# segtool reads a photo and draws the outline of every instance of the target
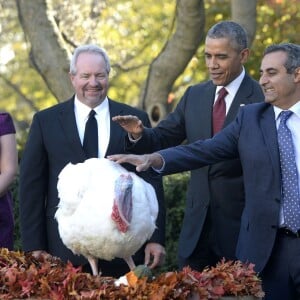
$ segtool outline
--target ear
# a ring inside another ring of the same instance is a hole
[[[295,76],[294,82],[295,81],[297,83],[299,83],[300,81],[300,67],[296,68],[294,72]]]
[[[247,48],[243,49],[240,53],[241,59],[241,63],[244,64],[247,62],[250,52],[251,51]]]
[[[72,84],[73,84],[74,75],[70,72],[69,73],[69,77]]]

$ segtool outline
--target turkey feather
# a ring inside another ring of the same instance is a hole
[[[110,261],[116,257],[128,260],[152,235],[156,227],[155,223],[158,212],[158,204],[155,191],[152,186],[134,173],[128,171],[120,165],[107,159],[91,158],[82,163],[66,165],[59,175],[57,186],[58,190],[59,202],[55,217],[58,223],[59,234],[63,242],[73,253],[82,255],[88,258],[98,258]],[[118,225],[112,218],[114,205],[118,211],[120,217],[127,225],[127,229],[124,233],[119,230]]]

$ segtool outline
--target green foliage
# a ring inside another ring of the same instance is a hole
[[[288,42],[299,44],[300,42],[300,38],[298,33],[300,30],[300,2],[296,0],[267,0],[269,1],[258,0],[257,13],[257,25],[255,38],[251,50],[251,56],[246,66],[248,71],[254,78],[259,79],[259,73],[260,63],[264,49],[268,46],[275,43]]]
[[[59,30],[73,43],[69,45],[71,52],[75,45],[79,45],[85,43],[95,43],[105,48],[109,54],[112,65],[109,94],[111,98],[133,105],[138,105],[141,87],[146,78],[148,68],[153,59],[157,56],[163,46],[166,42],[172,30],[172,22],[175,10],[176,1],[170,0],[163,1],[157,0],[133,1],[121,0],[114,0],[104,1],[100,4],[94,5],[94,0],[80,1],[74,1],[72,6],[69,1],[52,0],[54,17],[58,20]]]
[[[84,43],[96,43],[106,48],[111,58],[112,66],[109,95],[113,98],[132,105],[138,105],[141,89],[146,79],[149,66],[164,46],[174,30],[175,26],[176,1],[172,0],[161,1],[157,0],[138,1],[118,0],[95,1],[91,0],[83,1],[52,0],[46,2],[49,6],[49,14],[53,14],[57,23],[57,28],[64,37],[66,46],[70,52],[78,45]],[[18,20],[16,4],[15,0],[0,0],[0,15],[1,21],[0,32],[0,110],[6,110],[12,114],[16,123],[18,135],[24,136],[24,132],[28,127],[34,112],[54,104],[58,101],[51,94],[40,76],[29,62],[30,46],[26,40]],[[258,0],[257,9],[257,26],[256,35],[251,50],[251,56],[245,67],[254,78],[259,79],[259,66],[263,50],[267,45],[284,41],[299,43],[300,17],[300,2],[296,0]],[[182,75],[176,80],[169,97],[170,110],[178,102],[187,86],[206,80],[208,76],[204,62],[203,52],[204,48],[202,44]],[[205,32],[216,22],[230,18],[230,0],[210,0],[205,2]]]
[[[164,179],[165,198],[166,212],[166,263],[163,270],[169,270],[169,271],[178,269],[177,260],[177,250],[179,235],[181,228],[184,213],[187,183],[189,179],[189,172],[184,173],[165,176]]]
[[[47,88],[42,79],[34,68],[29,64],[30,49],[30,45],[27,44],[23,33],[18,22],[16,5],[14,0],[0,0],[0,16],[1,20],[0,29],[0,102],[0,110],[9,112],[13,117],[17,131],[18,140],[24,141],[24,135],[31,121],[33,113],[41,109],[56,103],[56,100]]]

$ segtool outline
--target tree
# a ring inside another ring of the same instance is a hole
[[[27,45],[22,31],[18,21],[16,5],[14,0],[0,0],[0,19],[1,17],[0,31],[0,109],[10,112],[14,119],[17,131],[19,144],[23,144],[26,138],[26,130],[29,126],[33,113],[39,110],[55,103],[55,99],[45,85],[41,77],[37,75],[36,71],[28,65],[28,58]]]
[[[256,28],[256,11],[257,1],[255,0],[231,0],[231,11],[232,19],[243,26],[247,31],[248,35],[249,45],[251,46],[255,36]]]
[[[148,78],[142,93],[142,97],[141,102],[146,110],[148,105],[153,107],[152,102],[156,105],[153,109],[164,100],[164,102],[175,80],[182,72],[198,48],[204,32],[204,12],[203,1],[195,0],[181,0],[177,2],[177,27],[175,32],[171,39],[166,43],[161,53],[151,64]],[[57,99],[66,99],[72,94],[73,90],[67,77],[68,59],[68,53],[66,45],[61,33],[58,28],[53,16],[48,12],[47,1],[43,0],[30,1],[20,0],[17,4],[20,23],[31,46],[30,56],[31,62],[35,67]]]
[[[170,92],[174,82],[183,71],[197,50],[204,34],[204,28],[205,18],[203,1],[193,0],[177,1],[177,15],[176,13],[177,25],[176,29],[170,40],[168,40],[160,53],[153,61],[150,66],[146,83],[142,93],[141,99],[143,108],[146,109],[153,123],[159,122],[166,114],[166,101]]]
[[[68,77],[68,56],[78,44],[93,42],[105,47],[110,55],[113,67],[110,82],[109,96],[113,98],[144,109],[149,112],[154,124],[168,112],[172,110],[182,95],[187,86],[208,79],[203,56],[203,37],[208,28],[220,20],[233,19],[241,23],[248,30],[252,53],[246,67],[252,76],[258,80],[259,75],[258,66],[263,49],[269,44],[284,41],[298,42],[300,26],[300,3],[295,0],[257,0],[228,0],[190,1],[158,0],[133,1],[125,0],[82,1],[52,0],[42,1],[0,0],[1,33],[0,38],[0,107],[12,113],[20,132],[29,126],[33,113],[69,97],[72,91]],[[188,17],[185,22],[185,12],[190,12],[194,6],[196,15],[200,16],[199,27],[189,25],[196,24],[198,20]],[[191,41],[195,51],[182,49],[183,44],[189,45],[187,41]],[[184,41],[179,47],[175,37]],[[18,21],[19,16],[24,29]],[[162,64],[167,66],[161,69]],[[191,38],[186,38],[187,33]]]
[[[18,12],[20,22],[25,34],[25,38],[30,41],[31,48],[30,53],[30,60],[32,64],[38,72],[45,82],[50,90],[57,99],[65,99],[71,96],[73,92],[72,86],[70,80],[68,80],[68,68],[69,70],[68,58],[69,54],[64,43],[62,36],[58,29],[54,19],[50,12],[48,12],[47,1],[43,0],[28,1],[23,0],[16,1]]]
[[[205,15],[203,0],[177,0],[176,5],[176,11],[174,21],[175,27],[171,30],[172,35],[166,42],[159,53],[150,64],[147,77],[141,92],[139,106],[147,111],[154,125],[165,116],[168,111],[167,106],[167,100],[175,81],[184,70],[198,49],[201,41],[204,35]],[[51,13],[49,1],[43,0],[30,1],[22,0],[18,0],[17,4],[20,23],[31,45],[30,58],[32,63],[57,99],[67,99],[72,93],[72,88],[67,78],[68,60],[68,48],[62,32],[60,32],[55,19]],[[234,16],[244,21],[243,15],[250,16],[245,24],[251,33],[250,40],[253,39],[255,28],[255,19],[250,17],[255,15],[256,1],[248,1],[244,0],[244,5],[238,5],[233,5]],[[241,8],[235,9],[236,6]],[[95,5],[94,1],[91,4]]]

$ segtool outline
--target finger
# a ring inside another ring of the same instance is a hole
[[[118,121],[119,120],[119,116],[113,116],[112,119],[114,121]]]
[[[125,159],[125,158],[130,156],[132,155],[120,154],[112,154],[114,155],[109,155],[108,154],[107,159],[115,161]]]
[[[117,155],[113,155],[107,156],[108,159],[113,161],[119,164],[125,163],[129,163],[135,166],[137,166],[141,164],[141,160],[138,155],[122,154],[115,154]]]
[[[150,262],[150,251],[147,251],[147,248],[145,251],[145,261],[144,262],[147,267]]]
[[[158,266],[160,262],[160,255],[156,254],[153,255],[153,260],[151,264],[149,266],[150,269],[152,269]]]
[[[145,171],[149,169],[150,165],[147,163],[141,163],[139,164],[135,164],[136,166],[136,171],[139,172]]]
[[[119,159],[120,159],[120,155],[116,155],[118,154],[114,155],[111,155],[107,156],[107,159],[112,161],[116,161],[115,162]]]
[[[121,120],[125,121],[130,120],[140,120],[135,116],[131,115],[127,115],[121,116],[122,115],[118,115],[113,117],[112,116],[112,120],[117,121]]]

